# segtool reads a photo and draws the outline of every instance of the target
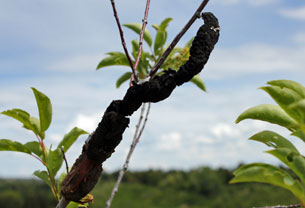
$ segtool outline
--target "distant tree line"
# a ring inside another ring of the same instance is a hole
[[[139,207],[151,208],[220,208],[224,207],[229,208],[234,208],[238,207],[247,208],[269,205],[298,203],[296,198],[289,192],[285,190],[265,184],[239,184],[229,185],[228,182],[233,176],[231,170],[223,168],[214,169],[207,167],[201,167],[191,170],[155,170],[135,171],[127,172],[119,189],[118,195],[114,201],[112,207],[117,208],[141,208]],[[0,179],[0,202],[1,208],[42,208],[55,207],[57,203],[49,191],[48,186],[38,180],[30,179]],[[111,173],[104,172],[100,181],[93,191],[95,198],[95,202],[89,207],[98,208],[105,207],[106,200],[108,198],[114,183],[118,175],[118,171]]]

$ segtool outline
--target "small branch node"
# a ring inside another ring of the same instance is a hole
[[[198,19],[202,17],[201,13],[200,12],[196,12],[195,15]]]

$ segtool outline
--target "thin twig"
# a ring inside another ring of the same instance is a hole
[[[299,208],[303,207],[299,204],[295,204],[297,205],[281,205],[273,206],[259,207],[252,207],[255,208]]]
[[[200,14],[205,7],[209,1],[210,0],[204,0],[200,5],[196,11],[191,18],[183,28],[176,36],[174,39],[163,54],[159,60],[158,63],[155,64],[150,72],[149,77],[151,77],[154,75],[164,62],[165,60],[181,38],[185,33],[191,26],[195,21],[196,19],[200,17]]]
[[[57,208],[66,208],[70,201],[67,200],[63,197],[62,197],[56,207]]]
[[[130,159],[141,136],[145,127],[146,123],[147,122],[151,104],[149,102],[143,125],[140,130],[140,127],[140,126],[142,122],[145,109],[145,104],[143,104],[141,111],[140,117],[138,123],[137,123],[135,132],[132,144],[129,151],[122,169],[121,170],[119,174],[118,178],[110,196],[106,204],[106,208],[110,208],[112,201],[116,193],[124,175],[128,168],[128,166]]]
[[[124,51],[128,60],[130,66],[132,70],[133,78],[137,83],[138,79],[135,73],[135,70],[133,66],[132,61],[131,59],[127,48],[126,45],[123,32],[118,16],[116,9],[114,0],[110,0],[112,5],[114,15],[119,31],[122,44]]]
[[[138,135],[137,134],[137,139],[133,142],[135,143],[134,147],[134,149],[136,145],[139,141],[140,137],[141,137],[146,125],[148,118],[148,116],[150,112],[151,105],[152,104],[148,103],[148,107],[145,117],[143,125]],[[133,153],[133,150],[132,151]]]
[[[137,71],[137,69],[141,56],[143,44],[143,40],[146,24],[147,26],[147,20],[150,3],[150,0],[147,0],[144,16],[143,20],[142,27],[140,35],[139,45],[138,54],[136,60],[136,61],[133,67],[135,71],[136,69]]]
[[[64,161],[65,161],[66,169],[67,175],[69,172],[69,168],[67,160],[65,154],[64,149],[62,146],[61,149]]]

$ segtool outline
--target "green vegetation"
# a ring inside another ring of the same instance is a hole
[[[75,127],[65,135],[55,149],[52,149],[52,144],[49,148],[45,146],[46,132],[50,125],[52,120],[52,105],[50,99],[43,93],[34,88],[32,88],[35,97],[39,115],[39,118],[34,117],[24,110],[15,108],[1,112],[0,114],[13,118],[22,123],[24,128],[33,132],[34,140],[28,142],[23,145],[19,142],[7,139],[0,139],[0,151],[15,151],[27,154],[36,159],[44,165],[45,169],[44,171],[38,170],[32,174],[44,181],[49,187],[55,199],[59,202],[60,196],[60,185],[65,175],[63,172],[57,181],[56,176],[63,163],[63,152],[66,153],[71,146],[81,134],[86,134],[88,133],[79,128]],[[13,192],[10,191],[1,193],[1,200],[7,201],[8,207],[20,207],[20,205],[24,203],[20,198],[21,196]],[[1,206],[7,206],[1,203],[0,202]],[[9,198],[12,200],[4,200]],[[40,207],[46,207],[45,205]]]
[[[157,63],[169,45],[165,45],[167,40],[167,29],[169,22],[173,20],[172,18],[166,18],[159,24],[161,25],[155,24],[151,25],[155,29],[156,33],[153,44],[153,39],[151,34],[149,30],[145,28],[144,36],[144,40],[149,48],[150,52],[142,51],[136,73],[137,77],[141,80],[146,78],[149,74],[149,70]],[[97,67],[97,70],[105,67],[116,66],[125,66],[128,71],[119,77],[115,84],[118,89],[121,85],[121,84],[129,80],[130,80],[132,73],[129,71],[130,67],[128,59],[124,53],[120,52],[111,52],[107,53],[108,56],[101,60]],[[170,68],[171,69],[176,70],[188,60],[190,53],[190,49],[193,39],[192,39],[187,42],[183,48],[177,46],[173,49],[160,68],[162,70],[156,75],[160,75]],[[131,40],[132,50],[132,54],[131,61],[134,66],[137,58],[139,47],[139,40]],[[198,73],[189,81],[197,86],[200,90],[206,91],[204,83]],[[130,23],[122,25],[140,35],[142,24],[138,23]]]
[[[295,195],[300,201],[303,208],[305,208],[305,158],[291,142],[283,136],[271,131],[263,131],[254,135],[249,139],[263,143],[272,149],[266,152],[278,159],[290,169],[293,174],[268,164],[258,163],[249,164],[241,167],[233,173],[235,176],[231,183],[248,182],[258,182],[267,183],[287,189]],[[305,87],[302,85],[296,82],[288,80],[277,80],[268,82],[269,86],[262,87],[260,88],[269,94],[277,104],[277,105],[266,104],[253,107],[242,113],[236,120],[237,123],[245,119],[252,119],[261,120],[281,126],[289,130],[293,136],[295,136],[305,142]]]
[[[188,171],[174,170],[168,171],[154,170],[150,170],[138,172],[127,172],[112,205],[113,208],[193,208],[218,208],[220,207],[233,208],[239,207],[248,208],[256,206],[261,206],[283,204],[294,204],[298,201],[290,192],[283,189],[265,184],[237,184],[229,185],[228,182],[232,179],[233,175],[231,171],[223,168],[217,169],[211,169],[206,167],[202,167]],[[6,180],[1,179],[0,182],[0,203],[2,208],[8,208],[12,207],[19,208],[27,208],[56,207],[56,201],[48,191],[48,187],[44,184],[35,180],[14,180],[10,179]],[[89,206],[93,208],[99,208],[104,207],[114,185],[118,172],[110,174],[104,173],[100,181],[91,193],[95,196],[95,202]]]

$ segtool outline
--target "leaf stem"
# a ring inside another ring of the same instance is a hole
[[[42,159],[37,156],[33,154],[30,155],[32,156],[38,160],[45,166],[46,166],[46,164]]]
[[[46,166],[48,174],[51,184],[52,188],[52,192],[57,201],[60,201],[60,197],[58,196],[57,189],[56,189],[54,177],[52,175],[50,170],[48,169],[50,168]]]
[[[162,65],[170,53],[174,48],[181,38],[185,33],[188,30],[198,17],[200,17],[200,14],[205,7],[209,1],[210,0],[203,0],[201,4],[187,23],[183,28],[176,36],[166,50],[162,55],[158,62],[154,66],[149,74],[149,77],[152,77],[158,70]]]
[[[36,158],[41,161],[46,168],[47,170],[50,181],[52,187],[51,188],[53,194],[57,201],[61,200],[60,199],[57,192],[55,184],[55,180],[53,176],[52,176],[47,163],[48,162],[44,162],[39,158],[32,154],[32,156]],[[37,138],[42,148],[44,153],[44,158],[45,156],[46,160],[47,161],[47,151],[44,143],[42,139],[41,139],[39,135],[36,135]]]
[[[135,69],[134,69],[132,61],[129,54],[128,50],[126,46],[126,43],[124,38],[124,34],[119,20],[115,4],[114,0],[110,0],[111,2],[111,3],[113,10],[114,15],[119,31],[122,44],[124,51],[128,60],[130,66],[132,70],[133,76],[132,80],[133,78],[137,83],[138,81],[138,79],[135,73]]]

